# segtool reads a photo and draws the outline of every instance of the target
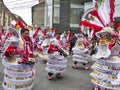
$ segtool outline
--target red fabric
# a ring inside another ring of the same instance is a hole
[[[92,29],[94,29],[93,36],[94,36],[96,32],[100,31],[104,28],[99,26],[86,21],[87,20],[82,20],[79,24],[80,26],[83,25]]]
[[[43,49],[40,47],[34,42],[34,50],[41,52]]]
[[[35,39],[38,33],[41,29],[42,28],[38,27],[33,36],[34,40]]]
[[[25,28],[25,27],[22,21],[19,19],[15,25],[14,27],[15,29],[18,25],[21,29]]]
[[[117,32],[116,30],[113,35],[113,38],[116,39],[118,38],[119,34],[118,30]]]
[[[79,30],[79,33],[83,33],[83,31],[81,30]]]
[[[116,31],[115,31],[113,35],[113,37],[114,43],[110,44],[109,45],[109,49],[111,50],[115,44],[118,38],[119,33]]]
[[[83,41],[84,46],[87,47],[89,45],[87,41]]]
[[[113,22],[114,20],[114,18],[115,6],[114,4],[115,0],[110,0],[110,22]]]
[[[120,23],[116,25],[116,29],[119,30],[120,30]]]
[[[120,58],[120,53],[119,51],[118,57]]]
[[[109,49],[111,50],[115,44],[116,43],[112,44],[109,44]]]
[[[55,32],[59,32],[60,31],[56,28],[55,27]]]
[[[105,26],[102,20],[99,15],[97,10],[93,10],[91,13],[91,15],[96,16],[102,24],[104,26]]]
[[[23,37],[21,37],[24,43],[24,53],[22,54],[24,54],[22,58],[23,62],[25,62],[29,59],[27,58],[33,58],[33,44],[31,39],[29,37],[28,41],[25,41]],[[26,45],[26,43],[27,43],[27,44]]]
[[[70,40],[73,36],[74,35],[70,32],[67,37],[67,42],[70,42]]]
[[[96,25],[88,21],[88,23],[86,20],[82,20],[79,24],[80,26],[84,25],[84,26],[88,27],[97,31],[98,29],[98,31],[102,29],[103,27]]]
[[[46,36],[46,34],[44,30],[42,30],[43,35]]]
[[[93,90],[101,90],[99,87],[93,86]]]
[[[110,46],[108,46],[110,50],[115,46],[116,40],[117,39],[113,39],[114,41],[115,42],[108,45]]]
[[[54,52],[54,51],[58,51],[57,50],[53,44],[50,44],[48,48],[48,54],[50,54]]]
[[[62,48],[68,48],[70,45],[70,43],[66,43]]]
[[[58,39],[58,43],[61,48],[62,44],[62,43],[60,39]]]
[[[19,19],[17,22],[17,23],[21,28],[25,28],[25,26],[24,26],[22,21]]]
[[[14,56],[16,48],[17,47],[11,45],[6,49],[5,54],[6,57],[10,57]]]

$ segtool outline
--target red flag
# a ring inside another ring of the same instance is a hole
[[[36,37],[38,33],[41,29],[39,26],[38,28],[35,32],[33,36],[34,40],[35,38]]]
[[[22,21],[19,19],[17,22],[18,25],[22,28],[26,27],[24,26]]]
[[[18,30],[21,28],[21,29],[25,28],[25,27],[20,19],[19,19],[15,25],[14,28]]]

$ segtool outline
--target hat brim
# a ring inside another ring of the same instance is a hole
[[[11,27],[9,27],[9,31],[12,32],[14,32],[16,37],[19,38],[19,35],[16,29]]]
[[[108,27],[105,28],[101,31],[96,33],[96,36],[100,38],[102,34],[108,33],[109,35],[113,35],[113,33],[114,33],[112,28]]]

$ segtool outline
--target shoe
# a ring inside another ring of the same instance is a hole
[[[62,78],[62,76],[60,75],[56,75],[57,78]]]
[[[77,69],[78,67],[77,66],[73,64],[72,67],[73,69]]]
[[[53,78],[49,76],[47,76],[48,81],[49,80],[53,80]]]
[[[84,70],[88,70],[91,69],[87,66],[83,66]]]

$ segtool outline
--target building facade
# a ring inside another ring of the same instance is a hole
[[[0,2],[0,25],[6,26],[10,26],[12,24],[10,22],[14,20],[17,21],[17,19],[9,10],[4,4],[2,0]]]
[[[39,26],[44,26],[44,24],[45,18],[44,20],[45,16],[45,3],[43,2],[41,3],[36,5],[32,7],[32,23],[33,25],[37,24]]]
[[[75,31],[80,29],[79,24],[79,23],[84,12],[84,6],[85,2],[89,2],[93,0],[45,0],[45,1],[39,4],[32,7],[32,22],[33,24],[37,24],[41,26],[42,25],[44,24],[45,27],[51,27],[49,28],[55,27],[53,28],[58,28],[61,32],[71,30],[71,28],[74,32]]]
[[[18,19],[21,19],[25,25],[26,25],[26,24],[22,18],[18,16],[17,16],[10,12],[10,11],[5,5],[3,2],[3,0],[0,0],[0,25],[5,26],[12,26],[11,22],[13,21],[13,20],[17,22]]]
[[[38,13],[33,19],[34,21],[33,22],[35,25],[35,21],[39,23],[37,24],[40,25],[41,21],[43,25],[43,22],[45,27],[51,27],[49,28],[53,27],[58,28],[61,32],[71,30],[76,32],[77,31],[82,28],[79,27],[79,23],[82,18],[86,18],[87,16],[93,8],[92,1],[93,0],[45,0],[44,2],[44,6],[42,4],[41,7],[37,7],[35,8],[39,8],[39,9],[44,7],[44,11],[36,12],[42,14],[43,19],[40,21],[36,21],[40,19],[38,19]],[[120,10],[119,7],[120,7],[118,2],[120,2],[120,0],[115,0],[115,2],[116,8],[115,6],[116,11]],[[120,21],[119,18],[120,17],[118,12],[115,12],[115,21],[116,19],[118,23]],[[35,15],[35,11],[33,11],[34,17]],[[44,18],[44,22],[43,20]]]

